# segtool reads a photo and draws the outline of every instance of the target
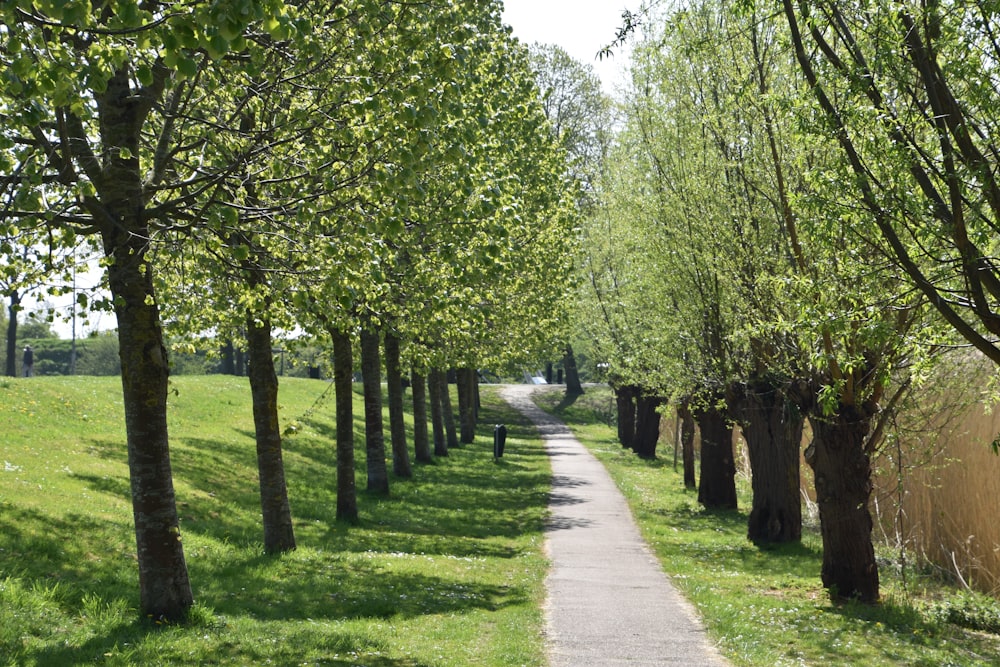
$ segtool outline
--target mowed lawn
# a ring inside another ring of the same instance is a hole
[[[486,386],[477,442],[454,450],[433,464],[416,465],[412,480],[393,479],[390,498],[367,495],[360,394],[355,408],[360,526],[336,523],[333,395],[325,381],[282,378],[280,398],[282,425],[287,431],[284,456],[299,549],[277,557],[263,554],[250,397],[247,379],[224,376],[179,376],[172,380],[169,404],[172,463],[186,557],[196,601],[190,624],[166,627],[138,617],[138,586],[119,378],[82,377],[7,378],[0,385],[0,665],[353,665],[390,666],[545,665],[541,606],[546,565],[542,530],[551,473],[542,447],[533,430]],[[505,456],[499,463],[492,458],[492,424],[502,422],[510,428]]]

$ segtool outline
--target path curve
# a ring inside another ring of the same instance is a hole
[[[530,400],[533,385],[509,385],[500,392],[505,400],[534,423],[543,438],[552,464],[553,484],[549,502],[550,516],[546,529],[546,547],[552,564],[547,579],[546,622],[551,667],[581,667],[612,666],[649,667],[669,665],[724,667],[728,666],[708,639],[692,607],[674,588],[640,535],[627,504],[601,463],[582,446],[560,420],[545,413]]]

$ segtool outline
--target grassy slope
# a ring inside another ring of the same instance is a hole
[[[750,501],[747,488],[742,489],[739,512],[706,512],[697,502],[697,493],[684,490],[682,472],[673,470],[672,453],[661,447],[659,461],[642,461],[620,446],[610,422],[614,402],[609,390],[596,388],[568,406],[559,392],[536,393],[535,399],[543,408],[559,414],[605,465],[628,500],[644,534],[673,581],[696,606],[723,652],[737,665],[768,667],[803,665],[983,666],[1000,664],[1000,639],[997,635],[966,631],[942,620],[940,610],[961,608],[963,598],[939,583],[911,571],[906,592],[892,562],[892,554],[883,554],[881,572],[884,603],[876,607],[831,604],[820,585],[821,541],[817,532],[808,530],[801,543],[762,551],[746,540],[746,524]],[[988,613],[996,618],[995,604]]]
[[[490,451],[491,432],[485,425],[476,442],[431,465],[418,466],[413,481],[394,480],[390,499],[360,494],[361,526],[348,528],[335,522],[333,394],[316,405],[327,384],[285,378],[280,396],[283,425],[295,421],[298,429],[286,442],[285,460],[299,549],[277,558],[262,554],[249,391],[245,379],[211,376],[175,378],[170,403],[172,459],[186,555],[197,602],[191,625],[159,628],[136,618],[137,589],[119,379],[38,377],[0,380],[0,665],[291,664],[399,666],[544,665],[541,604],[545,566],[541,533],[549,479],[548,464],[532,431],[487,391],[482,424],[507,422],[511,431],[504,461],[494,464]],[[361,403],[356,406],[358,489],[365,488]]]

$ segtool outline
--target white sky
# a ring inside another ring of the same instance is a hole
[[[637,10],[640,4],[639,0],[504,0],[503,22],[512,27],[514,36],[529,45],[535,42],[559,45],[578,61],[591,65],[602,81],[605,92],[613,94],[619,81],[623,81],[628,62],[628,49],[616,49],[613,57],[598,61],[596,55],[599,50],[613,41],[622,22],[622,13],[624,9]]]

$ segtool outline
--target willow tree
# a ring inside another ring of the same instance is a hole
[[[864,239],[866,252],[889,262],[898,277],[888,289],[900,295],[909,289],[923,296],[948,326],[994,362],[999,361],[995,306],[999,291],[992,238],[997,228],[997,188],[989,156],[996,146],[995,120],[996,10],[979,3],[961,3],[945,8],[935,3],[911,7],[878,2],[863,9],[826,3],[808,4],[786,1],[781,6],[796,59],[814,100],[815,119],[805,125],[817,142],[826,137],[842,156],[836,168],[817,169],[815,182],[825,184],[827,204],[819,214],[837,219],[842,237]],[[844,519],[824,529],[823,582],[843,595],[858,595],[869,602],[878,598],[878,578],[870,546],[860,547],[872,523],[866,507],[871,483],[860,479],[868,467],[872,441],[881,430],[874,420],[886,374],[878,350],[904,346],[911,318],[887,303],[876,310],[883,321],[895,320],[896,340],[876,339],[874,346],[856,347],[853,363],[828,363],[830,385],[843,388],[814,423],[817,436],[810,453],[822,502]],[[849,489],[830,484],[819,467],[858,470],[858,481]],[[835,541],[845,546],[826,555],[826,543]]]
[[[797,404],[809,362],[795,338],[773,323],[793,316],[797,304],[778,293],[782,281],[795,273],[793,228],[788,221],[790,191],[802,187],[795,164],[804,154],[805,147],[795,143],[786,108],[798,88],[795,68],[782,48],[775,22],[731,2],[697,2],[670,18],[659,48],[653,52],[663,59],[660,78],[673,82],[661,115],[687,114],[697,119],[697,125],[686,127],[702,142],[695,152],[685,151],[686,159],[657,158],[679,185],[690,214],[712,219],[710,227],[695,227],[693,233],[708,237],[697,244],[718,242],[711,254],[692,254],[689,260],[712,267],[730,295],[705,311],[725,314],[706,319],[719,339],[713,350],[728,350],[728,362],[719,366],[717,403],[725,406],[725,418],[739,424],[747,444],[754,491],[747,536],[755,542],[793,542],[801,537],[801,499],[799,485],[799,452],[805,414]],[[714,427],[722,440],[727,437],[716,416]],[[702,356],[718,355],[702,343]],[[668,143],[660,150],[672,154]]]
[[[910,6],[878,1],[863,9],[826,2],[804,3],[786,0],[782,6],[799,66],[814,95],[815,102],[844,157],[852,178],[842,192],[865,213],[850,220],[858,228],[874,223],[869,240],[932,305],[949,326],[994,363],[1000,363],[1000,312],[1000,269],[995,259],[995,237],[1000,225],[1000,185],[994,168],[1000,140],[997,129],[999,93],[995,84],[1000,50],[995,34],[1000,27],[1000,11],[990,3],[966,1],[944,5],[934,2]]]
[[[920,355],[910,331],[921,314],[919,300],[901,286],[898,275],[882,265],[861,262],[871,241],[842,223],[854,220],[858,211],[837,205],[845,166],[827,139],[800,131],[816,121],[816,114],[794,114],[803,108],[803,89],[796,84],[782,44],[781,26],[765,13],[756,17],[746,7],[703,2],[672,15],[664,37],[653,43],[653,62],[661,65],[650,85],[638,86],[645,97],[666,90],[646,118],[637,114],[645,146],[659,146],[638,171],[648,184],[648,203],[667,195],[670,205],[656,208],[677,242],[660,250],[682,259],[673,276],[695,275],[675,289],[680,318],[689,328],[671,342],[680,375],[696,368],[727,392],[727,408],[747,400],[747,389],[765,413],[788,414],[789,403],[812,419],[814,440],[806,456],[815,473],[824,539],[823,583],[839,596],[877,600],[878,582],[867,504],[871,488],[870,457],[900,389],[908,386],[906,365]],[[778,513],[772,509],[751,513],[765,537]],[[797,444],[792,430],[781,450],[791,454]],[[784,483],[782,494],[793,503],[792,484]],[[766,394],[779,397],[765,406],[758,399]],[[708,276],[707,289],[699,288],[698,275]],[[749,440],[755,424],[745,421]]]

